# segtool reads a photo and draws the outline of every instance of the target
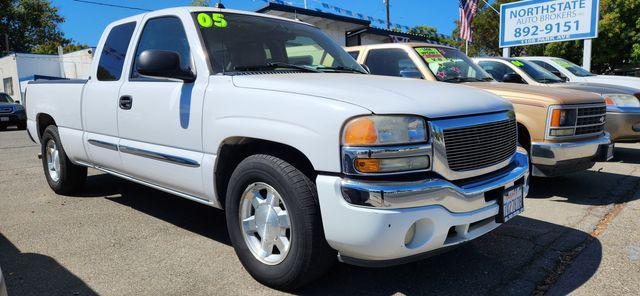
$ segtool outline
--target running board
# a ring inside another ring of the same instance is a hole
[[[193,201],[213,207],[219,208],[220,207],[211,202],[205,199],[185,193],[181,192],[148,182],[108,169],[82,162],[78,162],[78,164],[96,169],[97,170],[113,175],[117,177],[143,185],[174,195]]]

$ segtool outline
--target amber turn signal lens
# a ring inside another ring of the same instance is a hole
[[[346,127],[345,131],[345,135],[344,139],[345,145],[353,146],[366,145],[376,144],[377,140],[377,132],[374,121],[368,117],[362,117],[351,121]]]
[[[616,105],[612,98],[611,98],[607,96],[606,98],[605,96],[605,99],[606,105],[613,106],[615,106]]]
[[[365,173],[376,173],[380,171],[380,160],[378,159],[356,159],[355,162],[355,168],[359,171]]]
[[[561,111],[560,109],[556,109],[551,112],[553,112],[552,115],[551,122],[550,126],[554,127],[558,127],[560,126],[561,116]]]

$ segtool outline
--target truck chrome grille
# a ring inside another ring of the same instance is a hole
[[[578,110],[575,134],[576,136],[580,136],[594,134],[601,134],[604,130],[606,111],[606,106],[591,106],[589,107],[579,107]]]
[[[476,170],[498,164],[508,159],[514,155],[517,145],[517,129],[516,120],[514,118],[490,123],[454,128],[444,130],[444,138],[446,155],[449,168],[454,171],[463,171]]]

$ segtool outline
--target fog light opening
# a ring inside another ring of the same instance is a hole
[[[430,241],[433,236],[434,229],[433,222],[430,220],[425,218],[417,221],[410,226],[406,233],[404,243],[407,248],[411,249],[415,249],[419,248],[423,246]]]

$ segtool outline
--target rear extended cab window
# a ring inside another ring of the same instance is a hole
[[[136,25],[135,21],[115,26],[111,30],[102,49],[98,66],[97,75],[97,79],[100,81],[116,81],[120,79],[122,72],[125,58],[132,35]]]

